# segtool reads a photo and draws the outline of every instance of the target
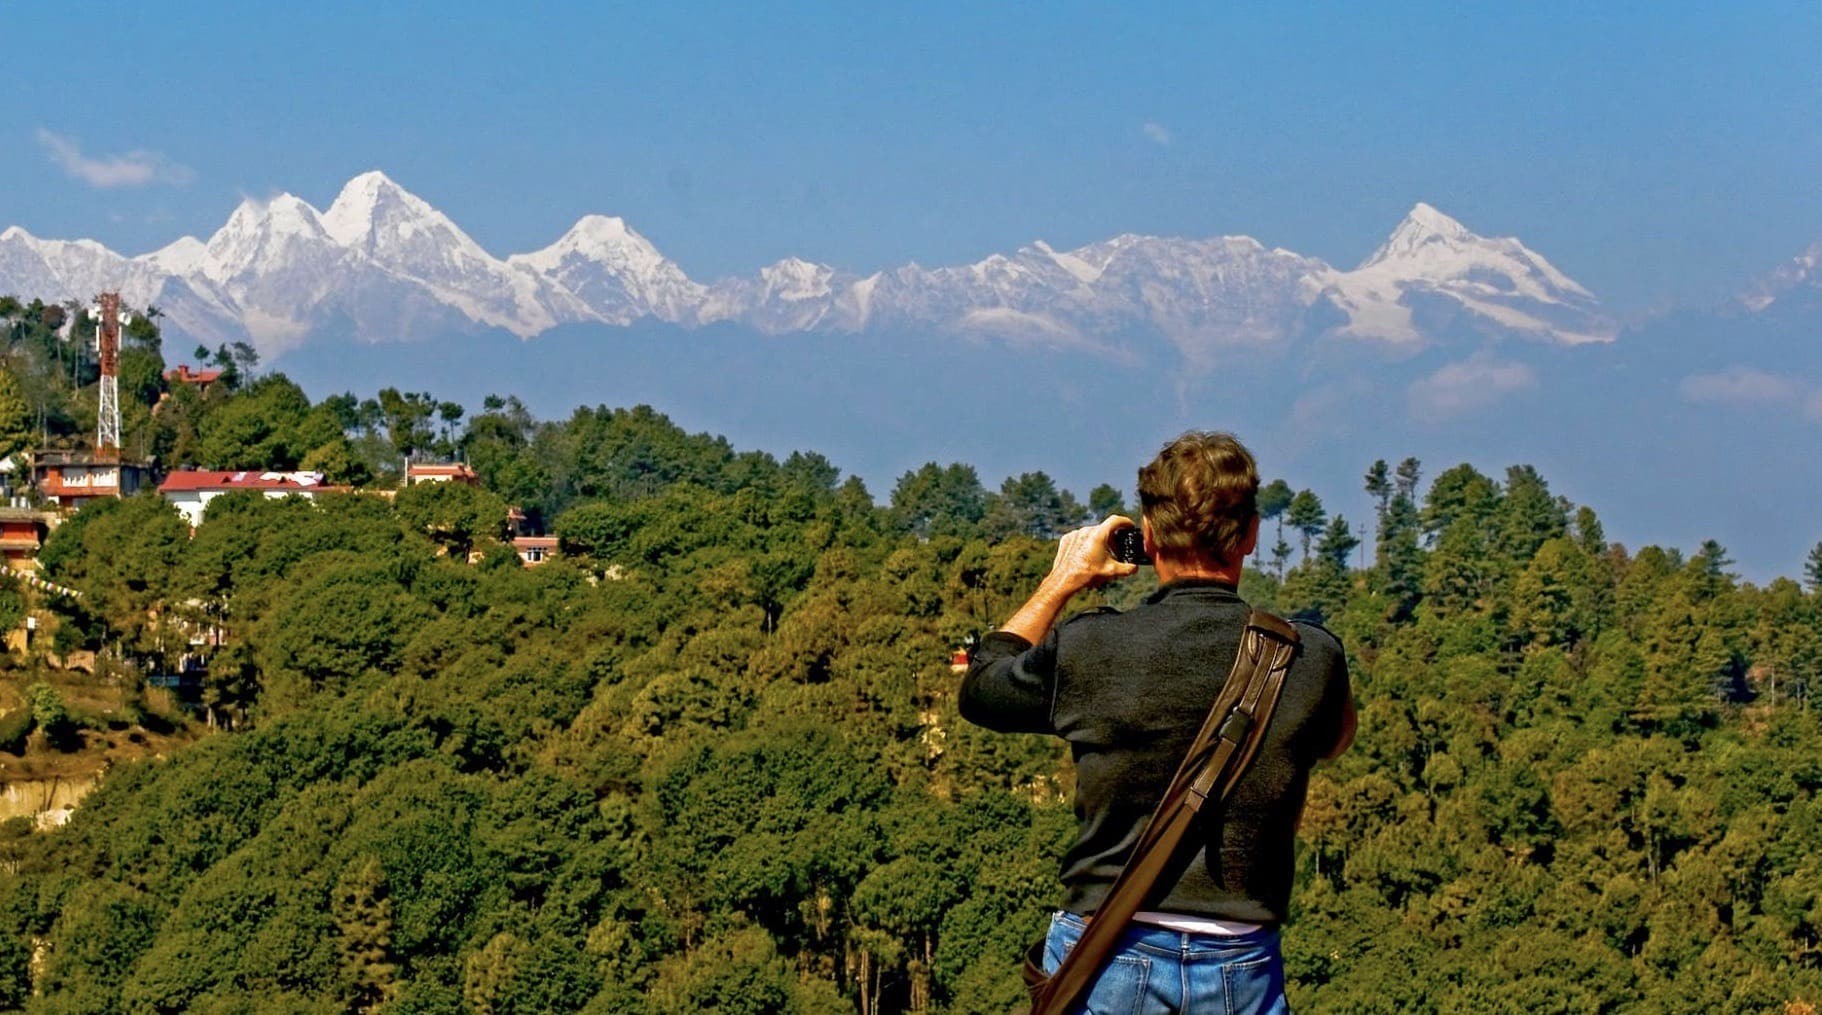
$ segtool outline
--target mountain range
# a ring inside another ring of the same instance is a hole
[[[1242,236],[1188,239],[1128,234],[1063,252],[1041,241],[970,264],[929,269],[914,263],[864,276],[796,258],[781,260],[752,275],[699,283],[621,218],[590,214],[544,249],[496,258],[441,212],[376,170],[352,178],[325,212],[292,195],[242,203],[207,241],[188,236],[152,253],[125,257],[91,240],[42,240],[15,226],[0,234],[0,290],[37,298],[86,300],[103,289],[120,288],[128,304],[161,309],[169,332],[208,343],[247,339],[271,357],[326,332],[367,342],[422,339],[456,330],[499,329],[525,339],[562,325],[655,322],[694,328],[726,322],[771,334],[899,332],[911,328],[1121,354],[1123,340],[1141,332],[1167,340],[1191,364],[1207,364],[1225,347],[1273,345],[1304,336],[1332,336],[1395,347],[1417,347],[1460,330],[1570,345],[1611,340],[1618,329],[1589,292],[1517,240],[1481,237],[1428,204],[1418,204],[1365,262],[1349,270]]]

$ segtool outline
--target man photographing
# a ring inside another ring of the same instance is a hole
[[[1245,558],[1256,548],[1258,474],[1252,455],[1230,434],[1191,431],[1169,443],[1139,473],[1143,549],[1155,566],[1160,588],[1134,610],[1090,610],[1056,623],[1074,594],[1135,573],[1138,565],[1116,560],[1109,544],[1116,532],[1135,523],[1117,516],[1063,536],[1050,572],[1030,599],[1001,629],[982,638],[961,687],[963,718],[998,731],[1053,734],[1069,742],[1076,768],[1077,839],[1062,860],[1065,907],[1053,917],[1044,950],[1044,969],[1054,972],[1122,871],[1235,663],[1250,613],[1237,591]],[[1124,932],[1086,998],[1086,1010],[1146,1012],[1286,1012],[1278,928],[1286,916],[1294,871],[1293,844],[1312,765],[1345,751],[1356,727],[1344,653],[1335,636],[1315,625],[1297,624],[1299,644],[1254,755],[1224,802],[1201,814],[1167,883],[1158,883]]]

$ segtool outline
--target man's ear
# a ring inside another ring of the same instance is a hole
[[[1144,550],[1147,556],[1156,561],[1158,553],[1149,519],[1141,515],[1141,526],[1143,545]]]

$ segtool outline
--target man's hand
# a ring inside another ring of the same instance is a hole
[[[1112,559],[1108,543],[1110,534],[1117,529],[1135,525],[1130,519],[1120,516],[1111,516],[1099,524],[1073,530],[1062,537],[1051,570],[1032,597],[1001,629],[1033,643],[1042,639],[1070,599],[1078,592],[1136,572],[1139,566]]]
[[[1114,579],[1130,576],[1138,570],[1138,565],[1117,561],[1112,557],[1109,542],[1112,533],[1120,528],[1134,527],[1135,523],[1129,518],[1113,514],[1099,524],[1076,529],[1062,535],[1047,581],[1072,594],[1086,588],[1096,588]]]

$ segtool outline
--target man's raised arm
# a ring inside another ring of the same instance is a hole
[[[1113,560],[1107,539],[1114,530],[1134,525],[1130,519],[1114,515],[1099,524],[1074,530],[1062,536],[1051,570],[1028,601],[1000,629],[986,635],[975,650],[960,689],[959,705],[962,716],[972,723],[1003,732],[1049,732],[1054,686],[1055,639],[1051,634],[1057,618],[1072,597],[1080,591],[1135,572],[1138,566]]]
[[[1137,565],[1114,560],[1109,549],[1109,538],[1115,530],[1134,526],[1130,519],[1115,514],[1096,525],[1071,530],[1061,538],[1051,570],[1032,597],[1001,627],[1001,631],[1019,636],[1029,643],[1036,643],[1044,637],[1070,599],[1079,592],[1137,572]]]

